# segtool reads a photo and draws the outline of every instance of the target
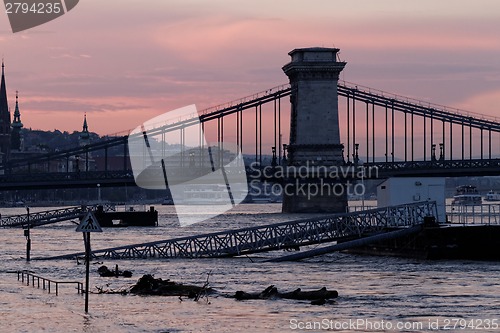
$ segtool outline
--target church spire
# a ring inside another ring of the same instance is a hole
[[[86,118],[86,114],[85,112],[84,118],[83,127],[82,131],[79,136],[80,146],[84,146],[89,144],[90,142],[90,134],[88,130],[87,120]]]
[[[11,140],[11,150],[22,150],[23,143],[21,132],[23,125],[20,118],[20,114],[18,98],[18,91],[16,91],[16,101],[13,121],[11,127],[12,125]]]
[[[12,124],[12,127],[17,127],[22,128],[23,126],[23,125],[20,118],[20,113],[18,99],[18,91],[16,91],[16,100],[15,107],[14,116]]]
[[[88,133],[88,124],[87,126],[86,112],[84,115],[83,131],[83,133]]]
[[[4,121],[5,121],[7,113],[8,115],[9,113],[9,125],[10,123],[10,115],[8,105],[6,88],[5,79],[5,68],[3,59],[2,62],[2,70],[0,88],[0,119]]]
[[[10,156],[11,138],[11,120],[10,113],[8,105],[7,94],[5,80],[5,67],[3,59],[2,61],[2,72],[0,86],[0,150],[1,159],[4,163],[9,160]]]

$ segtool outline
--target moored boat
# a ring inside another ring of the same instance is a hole
[[[487,201],[500,201],[500,193],[492,190],[490,190],[486,195],[484,200]]]
[[[470,185],[457,186],[455,196],[454,194],[452,205],[481,205],[482,201],[482,198],[477,189],[476,186]]]

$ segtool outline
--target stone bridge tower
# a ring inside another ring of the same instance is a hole
[[[343,152],[343,146],[340,142],[337,87],[339,76],[346,63],[337,61],[338,48],[323,48],[316,47],[296,49],[290,52],[291,62],[283,66],[284,73],[288,76],[292,87],[291,102],[291,118],[290,141],[288,148],[288,169],[298,168],[302,171],[300,177],[289,173],[290,178],[285,189],[283,207],[283,212],[310,212],[314,213],[337,212],[345,212],[347,205],[347,196],[344,185],[335,180],[319,178],[314,171],[321,167],[338,167],[344,165]],[[304,168],[308,168],[309,177],[304,177]]]

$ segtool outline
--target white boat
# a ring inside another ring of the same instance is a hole
[[[254,184],[251,186],[248,194],[247,201],[253,203],[275,203],[282,202],[282,188],[278,186],[279,187],[274,188],[272,184],[265,182],[264,183]]]
[[[198,184],[196,185],[187,185],[184,191],[184,197],[180,204],[193,205],[230,205],[231,201],[229,196],[228,189],[226,185],[204,184],[202,185]],[[238,203],[242,201],[245,197],[247,193],[244,191],[240,191],[231,189],[231,194],[233,197],[234,202]]]
[[[500,194],[499,192],[495,192],[492,190],[490,190],[486,195],[484,200],[487,201],[500,201]]]
[[[472,185],[463,185],[457,187],[455,195],[454,194],[452,205],[481,205],[482,201],[482,198],[478,191],[476,187]]]

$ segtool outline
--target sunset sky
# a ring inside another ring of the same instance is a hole
[[[22,120],[26,127],[48,130],[80,130],[84,113],[87,113],[90,130],[102,134],[109,134],[132,128],[146,120],[170,110],[194,103],[201,109],[252,94],[288,82],[280,67],[289,61],[288,51],[298,47],[320,46],[341,48],[340,58],[347,63],[342,79],[382,90],[489,115],[500,115],[500,1],[494,0],[430,0],[412,1],[390,0],[339,1],[333,0],[209,0],[82,0],[71,12],[49,23],[23,32],[12,34],[6,14],[0,14],[0,51],[5,60],[7,85],[10,105],[14,107],[15,91],[19,89]]]

